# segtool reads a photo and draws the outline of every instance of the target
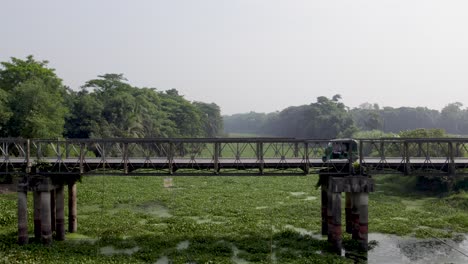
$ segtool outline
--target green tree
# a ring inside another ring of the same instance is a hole
[[[52,138],[61,137],[64,129],[65,117],[67,110],[63,103],[62,95],[56,91],[51,91],[41,79],[33,78],[23,82],[15,87],[11,92],[11,99],[10,104],[13,114],[8,123],[7,134],[12,137],[39,138]]]
[[[63,85],[61,79],[57,77],[53,69],[47,67],[47,61],[36,61],[31,54],[24,60],[16,58],[11,58],[11,62],[1,62],[2,68],[0,71],[0,87],[3,91],[0,95],[0,106],[5,112],[0,116],[2,122],[1,132],[2,136],[17,137],[44,138],[57,137],[61,137],[64,127],[64,119],[68,111],[63,99],[67,94],[67,89]]]
[[[203,136],[210,137],[216,137],[222,132],[223,128],[223,121],[220,112],[220,107],[214,103],[209,104],[201,102],[194,102],[193,104],[201,113],[201,120],[203,132]]]

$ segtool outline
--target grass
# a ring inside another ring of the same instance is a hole
[[[241,263],[245,261],[259,263],[348,263],[352,261],[326,253],[327,243],[310,234],[320,234],[320,192],[315,187],[317,175],[288,177],[174,177],[172,188],[163,188],[163,177],[85,177],[78,187],[78,234],[67,234],[67,241],[55,242],[49,248],[35,242],[22,247],[16,245],[16,194],[0,194],[0,263],[156,263],[163,260],[171,260],[175,263]],[[411,178],[401,176],[380,176],[375,178],[378,184],[375,192],[369,196],[369,232],[376,232],[425,237],[432,235],[443,237],[454,236],[458,233],[468,233],[468,211],[466,207],[468,198],[466,193],[439,198],[429,197],[401,189],[402,184],[411,185]],[[32,208],[30,208],[29,230],[32,234]],[[349,236],[345,234],[345,241],[349,241]]]

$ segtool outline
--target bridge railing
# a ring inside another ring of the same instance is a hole
[[[468,139],[452,138],[419,139],[409,138],[395,138],[344,140],[333,141],[327,140],[313,140],[282,138],[214,138],[192,139],[73,139],[58,140],[5,138],[0,140],[0,174],[26,173],[33,168],[37,173],[52,174],[66,174],[165,175],[169,174],[188,175],[214,174],[267,175],[291,175],[308,173],[335,174],[366,173],[370,174],[389,173],[422,174],[441,175],[468,174]],[[357,141],[356,149],[350,146]]]
[[[25,139],[13,138],[0,138],[0,174],[23,174],[29,172],[30,167],[31,165],[29,145],[29,140]]]
[[[386,138],[382,139],[359,139],[360,159],[361,168],[371,174],[384,173],[395,173],[436,175],[441,174],[447,175],[462,174],[468,174],[468,161],[467,157],[468,151],[468,139],[454,138],[427,138],[423,139],[409,138]]]

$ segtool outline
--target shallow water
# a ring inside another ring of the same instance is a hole
[[[451,239],[442,239],[446,244],[443,243],[435,239],[421,239],[410,237],[401,237],[393,235],[374,233],[369,233],[369,241],[374,240],[378,241],[378,245],[368,253],[368,263],[409,263],[413,264],[440,263],[457,263],[464,264],[468,263],[468,258],[453,248],[456,248],[468,255],[468,235],[465,235],[463,241],[457,242]]]
[[[118,254],[124,254],[131,255],[136,252],[140,250],[140,249],[138,246],[133,248],[125,249],[116,249],[112,246],[108,246],[100,248],[100,253],[108,256]]]
[[[321,238],[323,237],[319,234],[318,234],[306,229],[297,227],[290,225],[285,225],[284,227],[288,229],[291,229],[295,231],[304,236],[305,235],[307,235],[319,240],[323,239]]]
[[[204,218],[196,216],[191,216],[193,217],[188,217],[196,221],[197,224],[204,224],[208,223],[215,224],[224,224],[224,222],[220,221],[215,221],[209,218]]]
[[[190,242],[188,240],[184,240],[186,241],[183,241],[179,243],[178,244],[176,247],[177,250],[183,250],[188,249]]]
[[[291,192],[289,193],[293,196],[301,196],[307,194],[304,192]]]
[[[167,256],[164,256],[160,258],[154,263],[157,264],[169,264],[169,260]]]
[[[240,250],[234,245],[231,246],[233,252],[233,256],[231,257],[231,261],[236,264],[245,264],[250,263],[244,259],[238,257]]]

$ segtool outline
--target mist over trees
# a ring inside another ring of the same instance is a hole
[[[254,112],[224,116],[225,133],[250,133],[267,136],[274,136],[308,138],[331,138],[356,136],[361,137],[388,136],[409,130],[424,129],[441,129],[452,135],[468,135],[468,108],[463,109],[463,105],[458,102],[448,104],[441,111],[429,109],[425,107],[385,107],[381,108],[378,104],[363,103],[359,107],[351,109],[342,102],[340,95],[335,95],[331,99],[323,96],[317,97],[316,102],[306,105],[289,107],[281,111],[267,114]]]
[[[54,69],[48,68],[48,61],[36,61],[33,56],[29,56],[24,60],[12,57],[10,62],[0,62],[0,137],[48,138],[90,138],[129,137],[133,138],[164,137],[213,137],[222,132],[222,119],[219,106],[213,103],[191,102],[185,99],[175,88],[162,92],[154,88],[136,87],[129,84],[122,74],[105,74],[86,82],[80,91],[74,91],[66,87],[55,73]]]
[[[322,96],[318,97],[316,102],[306,105],[289,107],[279,112],[264,114],[254,113],[240,114],[229,116],[224,116],[225,133],[254,133],[262,135],[285,137],[311,138],[349,137],[359,129],[355,125],[351,114],[346,107],[341,101],[341,95],[336,95],[331,98]]]

